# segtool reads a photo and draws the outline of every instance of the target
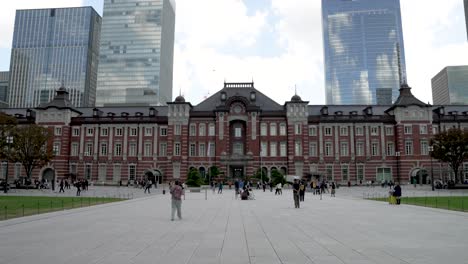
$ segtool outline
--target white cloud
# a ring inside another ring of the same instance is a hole
[[[0,48],[11,48],[14,26],[15,14],[17,9],[24,9],[47,8],[53,8],[66,7],[81,6],[82,2],[81,0],[43,0],[39,1],[23,0],[17,0],[13,1],[2,1],[2,8],[0,8],[0,36],[3,36],[0,39]]]

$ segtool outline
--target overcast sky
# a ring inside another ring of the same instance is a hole
[[[187,100],[196,105],[206,96],[210,95],[222,88],[224,80],[228,82],[249,82],[253,79],[257,88],[281,104],[290,99],[296,85],[299,96],[313,104],[325,104],[321,18],[321,0],[176,0],[176,24],[173,97],[177,96],[180,89]],[[401,0],[402,14],[408,81],[415,95],[424,102],[432,102],[431,86],[430,79],[447,65],[468,65],[468,47],[462,0]],[[16,0],[3,2],[0,11],[0,71],[9,70],[10,52],[12,39],[15,10],[20,9],[91,5],[102,15],[103,0]]]

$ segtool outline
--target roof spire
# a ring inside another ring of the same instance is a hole
[[[398,63],[398,69],[399,79],[400,87],[403,84],[407,84],[406,75],[402,70],[401,59],[401,54],[400,45],[398,41],[396,44],[397,57]]]

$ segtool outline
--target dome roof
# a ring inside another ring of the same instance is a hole
[[[185,98],[181,95],[180,95],[176,97],[175,102],[180,103],[185,103]]]
[[[301,97],[296,94],[291,98],[292,103],[293,102],[301,102],[302,101]]]

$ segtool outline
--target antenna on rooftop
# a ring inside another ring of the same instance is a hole
[[[397,41],[396,45],[397,53],[398,65],[399,83],[400,85],[408,83],[407,82],[405,72],[404,74],[402,70],[401,59],[401,52],[399,43]]]

